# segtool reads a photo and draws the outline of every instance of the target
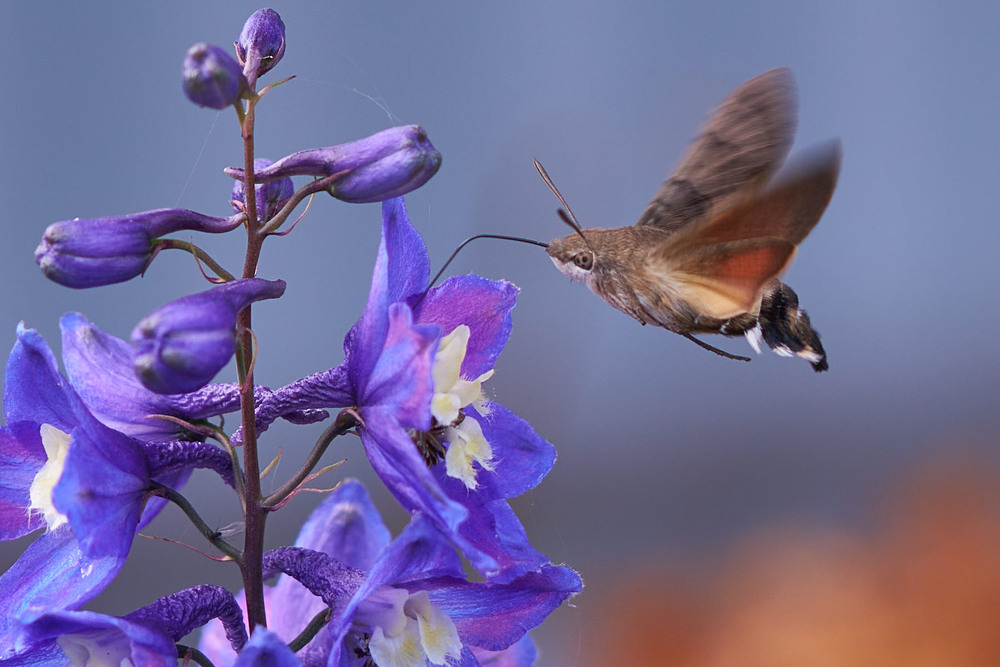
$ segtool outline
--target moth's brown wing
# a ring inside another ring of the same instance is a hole
[[[738,204],[711,219],[690,225],[669,238],[668,244],[679,248],[688,245],[702,246],[721,242],[768,237],[779,238],[798,246],[817,224],[831,199],[838,180],[841,158],[840,140],[832,140],[799,153],[777,179],[753,198]]]
[[[808,158],[791,169],[791,173],[755,198],[732,208],[709,221],[687,227],[669,237],[651,254],[648,273],[661,277],[664,287],[692,305],[702,314],[719,319],[726,319],[757,310],[764,284],[780,274],[790,262],[797,246],[816,225],[832,196],[839,171],[840,155],[839,142],[833,142],[809,153]]]
[[[652,225],[671,233],[691,223],[711,218],[740,201],[751,197],[778,169],[787,155],[793,142],[797,124],[797,105],[794,79],[790,69],[777,67],[739,86],[715,109],[675,171],[662,186],[640,217],[637,225]]]

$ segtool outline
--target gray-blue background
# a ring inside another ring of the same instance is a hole
[[[799,82],[801,105],[797,149],[839,135],[845,147],[841,182],[823,221],[803,244],[788,277],[821,333],[830,357],[831,372],[816,376],[805,362],[766,355],[745,364],[720,359],[665,331],[639,325],[556,272],[539,248],[486,241],[465,251],[452,270],[508,279],[522,287],[512,338],[487,389],[558,446],[560,458],[551,475],[516,506],[538,548],[600,583],[659,553],[712,553],[761,524],[790,519],[821,524],[863,522],[873,499],[916,459],[969,447],[995,452],[1000,424],[997,278],[1000,72],[996,42],[1000,6],[991,2],[686,3],[668,2],[581,3],[520,1],[500,3],[422,2],[284,2],[275,6],[288,26],[288,51],[275,76],[298,75],[258,107],[258,155],[276,158],[295,150],[349,141],[398,123],[420,123],[444,157],[440,174],[407,200],[411,218],[425,236],[435,268],[467,236],[488,231],[549,239],[567,232],[555,215],[556,202],[531,167],[532,157],[543,161],[585,227],[632,224],[691,138],[706,112],[737,84],[777,65],[791,66]],[[197,40],[229,46],[256,3],[5,3],[0,6],[0,39],[5,51],[0,108],[0,230],[0,346],[13,344],[15,324],[22,319],[57,345],[59,315],[76,309],[121,338],[153,307],[204,286],[189,256],[171,251],[159,257],[144,279],[84,293],[45,281],[31,254],[48,222],[177,206],[225,216],[231,182],[220,170],[242,160],[234,115],[195,108],[180,93],[179,67],[186,48]],[[319,198],[294,234],[268,243],[260,276],[288,280],[287,295],[257,309],[258,380],[274,387],[340,361],[342,335],[362,310],[378,238],[380,208]],[[235,569],[207,561],[180,547],[140,540],[123,575],[94,606],[119,613],[210,576],[236,589]],[[266,453],[284,450],[275,478],[290,474],[318,431],[287,428],[269,432]],[[316,497],[302,496],[268,524],[273,545],[290,542]],[[198,536],[170,509],[148,532],[198,544]],[[357,439],[346,439],[331,450],[350,459],[341,471],[371,479]],[[579,651],[587,648],[574,623],[589,602],[586,593],[555,622]],[[223,494],[216,478],[198,475],[190,493],[202,505]],[[225,499],[204,511],[219,526],[236,519],[236,505]],[[240,253],[211,238],[203,244],[236,267]],[[374,482],[377,500],[396,526],[404,518]],[[716,338],[712,343],[745,354],[745,341]],[[3,545],[0,561],[10,563],[16,549]],[[542,630],[542,647],[556,645]]]

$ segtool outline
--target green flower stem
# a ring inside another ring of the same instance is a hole
[[[341,411],[335,421],[324,432],[317,441],[302,467],[291,479],[279,489],[264,499],[263,505],[268,508],[276,507],[297,489],[313,470],[334,438],[345,434],[356,427],[359,422],[356,412],[351,407]]]
[[[203,250],[190,241],[184,241],[176,239],[162,239],[157,244],[158,248],[169,249],[179,249],[189,252],[218,276],[228,282],[236,279],[235,277],[227,271],[209,255]]]
[[[331,609],[325,608],[314,616],[298,636],[288,643],[289,648],[295,653],[305,647],[326,624],[330,621],[331,615]]]
[[[285,221],[296,207],[307,197],[319,192],[327,190],[332,184],[350,172],[348,169],[311,182],[299,189],[285,204],[280,211],[271,218],[260,230],[262,234],[270,234],[275,232]]]
[[[179,659],[183,660],[188,659],[204,667],[215,667],[214,663],[203,653],[194,647],[178,643],[174,645],[176,646]]]
[[[236,562],[241,564],[242,556],[238,550],[223,539],[218,532],[206,524],[185,496],[171,488],[154,481],[150,481],[151,495],[163,497],[179,507],[188,517],[192,523],[213,546]]]
[[[267,626],[263,592],[262,561],[264,547],[264,530],[268,510],[262,503],[256,429],[253,369],[249,356],[254,351],[252,331],[252,309],[249,305],[239,313],[237,321],[240,341],[238,363],[246,371],[240,376],[241,410],[245,480],[245,536],[241,572],[245,590],[248,627]],[[255,192],[254,146],[255,102],[257,97],[248,101],[246,114],[241,125],[244,148],[244,184],[247,233],[247,246],[243,274],[244,278],[255,278],[264,236],[259,233],[259,222]]]

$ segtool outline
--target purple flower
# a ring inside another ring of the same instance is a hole
[[[280,297],[285,291],[285,282],[252,278],[232,281],[203,292],[178,299],[155,310],[141,320],[132,331],[131,338],[136,347],[134,362],[136,373],[144,386],[157,393],[170,394],[192,392],[206,385],[231,359],[235,351],[236,323],[238,313],[252,302]]]
[[[260,430],[287,411],[309,408],[356,406],[364,423],[358,429],[367,454],[380,478],[408,512],[423,511],[452,539],[477,569],[495,580],[511,580],[549,561],[530,546],[521,524],[505,500],[536,486],[555,462],[555,449],[536,434],[530,425],[500,405],[486,402],[479,387],[489,376],[511,330],[510,313],[518,290],[513,285],[469,275],[451,278],[419,300],[428,280],[429,262],[423,242],[407,218],[401,199],[383,204],[383,234],[366,311],[345,339],[346,359],[341,366],[291,383],[263,401],[257,410]]]
[[[238,60],[251,88],[255,83],[257,78],[271,69],[281,60],[285,49],[285,26],[277,12],[269,8],[263,8],[253,13],[245,23],[235,46]]]
[[[0,430],[0,537],[10,540],[45,526],[46,534],[26,551],[10,570],[0,577],[0,599],[4,604],[3,636],[12,631],[38,608],[71,606],[85,602],[102,589],[121,568],[137,528],[150,474],[145,454],[139,443],[98,423],[59,374],[55,360],[44,340],[34,331],[21,327],[5,371],[4,403],[7,425]]]
[[[547,565],[505,584],[466,581],[458,555],[429,520],[418,514],[398,538],[389,543],[389,534],[363,486],[349,479],[311,514],[288,557],[298,556],[311,566],[299,566],[299,578],[308,581],[308,588],[286,574],[264,593],[272,631],[287,642],[294,638],[317,613],[330,606],[335,616],[297,655],[302,664],[363,665],[367,659],[382,667],[425,663],[477,665],[476,654],[494,660],[496,653],[514,647],[505,657],[534,657],[529,644],[523,643],[526,631],[537,625],[582,585],[579,578],[570,568]],[[217,624],[207,625],[199,647],[218,666],[232,664],[234,655]],[[403,662],[394,656],[402,645],[414,651],[410,662]],[[363,578],[355,582],[350,572],[355,568],[364,572]],[[351,584],[337,588],[334,581],[324,586],[324,578]],[[324,590],[340,590],[335,597]],[[531,664],[519,660],[508,665]],[[332,561],[317,555],[332,556]]]
[[[46,229],[41,242],[35,250],[35,259],[46,277],[62,285],[74,288],[85,288],[124,282],[143,273],[154,256],[160,236],[182,230],[191,230],[212,233],[228,232],[241,224],[242,216],[227,218],[214,218],[183,209],[158,209],[135,214],[89,219],[75,219],[52,223]]]
[[[47,611],[25,627],[19,640],[19,649],[16,656],[0,664],[31,665],[133,665],[145,667],[176,667],[178,656],[175,642],[213,618],[220,618],[231,641],[240,646],[246,645],[246,632],[239,609],[231,593],[219,586],[197,586],[163,598],[122,618],[86,611]]]
[[[441,155],[428,140],[426,132],[420,126],[410,125],[386,129],[361,140],[335,146],[301,151],[282,158],[255,174],[259,182],[300,175],[323,177],[344,173],[329,188],[331,195],[343,201],[354,203],[382,201],[405,194],[425,184],[440,169]],[[237,179],[243,179],[243,169],[227,168],[225,173]]]
[[[256,203],[259,221],[264,222],[272,217],[294,193],[294,187],[290,178],[282,178],[255,185]],[[241,179],[234,183],[231,199],[232,207],[238,212],[245,212],[245,185]],[[272,164],[270,160],[259,158],[254,160],[254,170],[261,170]]]
[[[201,42],[190,47],[185,56],[182,67],[182,87],[186,96],[197,105],[221,110],[236,103],[248,88],[248,83],[239,64],[221,48]]]
[[[167,442],[141,443],[98,422],[58,371],[57,363],[45,341],[34,330],[18,328],[18,340],[8,360],[4,382],[4,409],[8,426],[0,427],[0,539],[12,540],[41,528],[47,529],[0,578],[0,603],[6,611],[0,621],[0,646],[8,646],[20,627],[46,609],[75,609],[100,592],[121,569],[138,526],[151,520],[163,503],[149,500],[140,520],[151,478],[177,489],[195,467],[212,467],[233,483],[228,457],[219,449],[203,443]]]

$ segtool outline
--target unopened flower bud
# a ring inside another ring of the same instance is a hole
[[[290,155],[257,172],[257,180],[264,181],[299,175],[306,175],[320,178],[343,172],[343,176],[335,181],[328,191],[335,197],[346,202],[363,203],[387,200],[407,193],[423,185],[437,172],[441,163],[441,155],[430,142],[425,131],[417,124],[391,128],[357,141],[330,147],[305,150]],[[243,169],[227,168],[226,173],[235,178],[243,178]]]
[[[234,104],[248,88],[248,84],[238,63],[220,47],[198,42],[187,51],[182,67],[182,85],[185,95],[195,104],[220,110]]]
[[[194,391],[207,384],[232,358],[235,348],[237,314],[252,302],[280,297],[285,289],[285,282],[252,278],[232,281],[203,292],[178,299],[155,310],[140,321],[130,335],[135,346],[134,365],[139,380],[150,390],[162,394],[184,393]]]
[[[285,49],[285,27],[277,12],[269,8],[263,8],[253,13],[247,20],[243,27],[238,41],[234,44],[239,62],[243,67],[243,72],[251,87],[255,84],[257,78],[271,69],[281,60]]]
[[[75,288],[85,288],[122,282],[142,274],[151,259],[159,236],[182,230],[192,230],[213,233],[228,232],[241,223],[243,217],[217,218],[182,209],[158,209],[121,216],[69,220],[52,223],[45,230],[42,241],[35,250],[35,260],[48,278],[62,285]]]
[[[294,187],[290,178],[284,178],[255,185],[257,214],[260,222],[270,219],[294,193]],[[237,180],[234,185],[231,198],[231,203],[235,211],[242,213],[245,209],[245,186],[243,180]],[[255,171],[259,172],[272,164],[270,160],[259,158],[254,160]]]

